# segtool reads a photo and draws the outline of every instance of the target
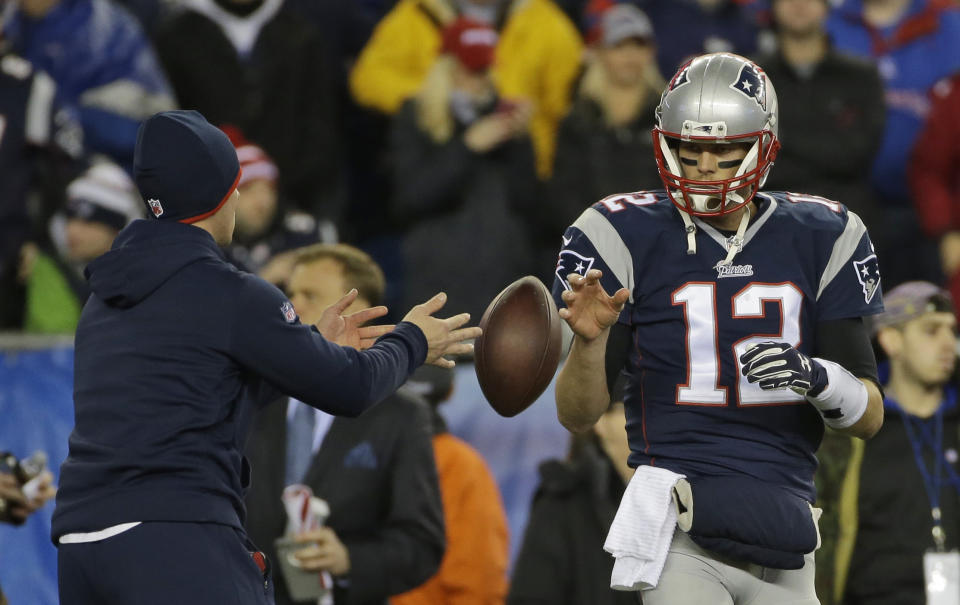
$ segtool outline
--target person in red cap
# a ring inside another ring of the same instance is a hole
[[[529,227],[524,220],[524,214],[532,215],[536,204],[536,182],[533,151],[527,128],[531,110],[528,104],[500,97],[490,77],[497,32],[484,23],[461,17],[443,32],[443,51],[431,69],[418,95],[406,102],[394,120],[391,144],[394,195],[390,201],[392,213],[404,230],[401,246],[406,273],[404,304],[431,289],[442,275],[466,275],[447,290],[453,304],[461,305],[478,317],[502,286],[533,270]],[[509,247],[496,242],[511,242]],[[428,266],[430,271],[416,270]]]
[[[317,243],[335,243],[338,239],[338,231],[334,223],[295,209],[290,200],[283,198],[277,184],[280,176],[278,167],[271,156],[259,145],[249,140],[238,127],[226,125],[221,127],[233,143],[242,172],[237,188],[240,194],[237,210],[237,222],[233,241],[225,250],[228,261],[241,269],[256,273],[266,280],[283,288],[292,266],[292,250]]]
[[[266,233],[277,213],[279,199],[276,184],[278,176],[277,166],[265,151],[253,143],[245,142],[238,144],[234,142],[242,172],[238,187],[241,201],[237,210],[237,237],[242,238],[256,238]]]
[[[500,38],[496,51],[497,59],[492,75],[502,93],[510,97],[529,99],[533,108],[530,127],[539,178],[547,178],[551,170],[557,125],[569,107],[571,85],[578,73],[583,45],[576,28],[554,0],[400,0],[379,23],[351,69],[349,82],[351,94],[358,105],[395,116],[402,104],[421,88],[442,46],[443,30],[463,16],[487,23],[498,31]]]

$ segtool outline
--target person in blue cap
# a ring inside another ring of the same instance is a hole
[[[75,427],[69,439],[69,456],[62,466],[51,537],[58,547],[59,588],[62,605],[274,603],[269,564],[245,534],[243,495],[252,473],[241,449],[255,409],[283,393],[332,414],[355,416],[395,391],[423,362],[449,367],[454,363],[443,356],[470,352],[472,346],[462,341],[480,336],[480,329],[467,327],[468,313],[442,319],[432,317],[446,302],[443,292],[411,310],[397,326],[364,326],[387,312],[385,306],[342,314],[358,294],[355,289],[325,311],[316,326],[302,325],[291,302],[273,286],[228,264],[220,248],[232,241],[240,166],[227,136],[193,110],[156,113],[140,126],[134,159],[135,180],[152,218],[134,221],[118,235],[110,251],[90,263],[85,271],[92,293],[81,314],[75,340]]]

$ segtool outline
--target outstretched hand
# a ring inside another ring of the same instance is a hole
[[[344,311],[354,302],[358,295],[358,290],[354,288],[334,304],[324,310],[316,326],[319,332],[328,340],[336,344],[362,350],[370,348],[379,337],[390,332],[394,329],[394,325],[379,325],[369,326],[363,325],[372,320],[384,316],[389,310],[384,306],[371,307],[343,316]]]
[[[586,340],[593,340],[599,336],[616,322],[629,296],[629,292],[625,287],[619,290],[610,297],[600,283],[602,272],[593,268],[583,276],[575,273],[568,275],[569,290],[565,290],[561,297],[568,307],[559,310],[559,316],[567,322],[575,334]]]
[[[424,332],[428,345],[428,352],[425,362],[445,368],[455,367],[454,361],[445,358],[444,355],[458,355],[472,353],[474,344],[463,341],[477,338],[483,333],[479,327],[462,328],[470,319],[469,313],[463,313],[444,319],[431,316],[443,307],[447,299],[445,293],[439,293],[424,303],[417,305],[404,317],[404,321],[415,324]]]

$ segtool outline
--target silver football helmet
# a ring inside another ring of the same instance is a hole
[[[671,199],[684,212],[699,216],[716,216],[729,213],[748,203],[763,185],[779,149],[777,97],[770,79],[761,68],[744,57],[728,53],[714,53],[696,57],[681,67],[664,90],[656,114],[656,124],[653,130],[654,149],[660,175]],[[706,181],[684,178],[677,151],[680,141],[700,141],[712,143],[751,143],[750,148],[734,177],[724,180]]]

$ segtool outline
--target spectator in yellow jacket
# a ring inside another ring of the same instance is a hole
[[[568,110],[572,83],[578,71],[583,47],[579,33],[563,12],[550,0],[400,0],[393,10],[385,16],[362,51],[350,75],[350,92],[359,104],[389,114],[396,114],[403,101],[417,93],[440,50],[442,29],[462,13],[474,19],[486,20],[497,28],[500,34],[493,76],[502,95],[508,98],[527,98],[535,108],[531,122],[531,134],[536,154],[538,175],[542,178],[549,176],[553,160],[557,126]]]

